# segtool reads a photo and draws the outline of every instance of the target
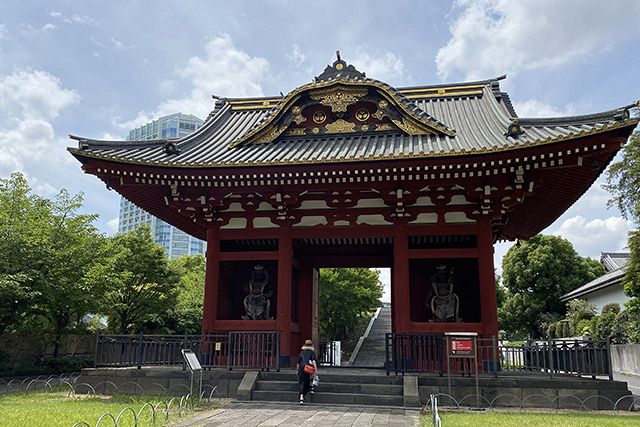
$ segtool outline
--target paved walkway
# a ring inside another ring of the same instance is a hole
[[[227,426],[241,426],[245,427],[264,426],[294,426],[298,427],[307,426],[351,426],[355,427],[368,426],[416,427],[420,425],[418,410],[407,410],[400,408],[340,406],[306,404],[302,406],[291,403],[249,402],[234,401],[220,409],[207,411],[190,420],[180,423],[178,427]]]

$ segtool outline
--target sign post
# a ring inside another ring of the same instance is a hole
[[[448,392],[451,397],[451,361],[455,359],[469,360],[474,367],[476,396],[476,405],[480,408],[480,397],[479,380],[477,354],[477,332],[450,332],[445,333],[446,339],[447,361]]]
[[[200,397],[202,390],[202,381],[203,377],[202,368],[200,363],[196,355],[192,350],[188,349],[182,349],[181,352],[191,374],[190,393],[193,397],[193,382],[194,372],[198,372],[200,374],[199,383],[198,397]]]

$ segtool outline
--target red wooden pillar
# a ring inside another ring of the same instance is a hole
[[[408,245],[408,238],[406,226],[402,225],[398,225],[394,227],[393,242],[393,262],[391,292],[392,296],[392,332],[408,332],[410,320],[410,299]]]
[[[488,338],[492,336],[497,336],[498,329],[496,291],[495,286],[495,275],[493,259],[493,233],[491,225],[488,219],[481,219],[478,225],[478,243],[479,255],[478,259],[481,308],[482,334],[484,338]]]
[[[298,279],[298,319],[301,342],[312,337],[313,319],[313,277],[314,269],[307,265],[301,265],[300,267]]]
[[[217,318],[217,307],[219,283],[219,252],[220,248],[219,239],[219,234],[217,228],[211,228],[207,230],[206,270],[205,277],[205,287],[203,307],[202,333],[214,331],[215,327],[215,322]]]
[[[292,321],[291,316],[292,303],[291,299],[292,293],[292,267],[293,247],[291,233],[289,227],[283,227],[280,232],[279,236],[278,251],[278,277],[277,300],[278,313],[277,314],[277,328],[280,333],[280,343],[281,365],[286,366],[290,365],[292,352],[291,345],[291,325]]]

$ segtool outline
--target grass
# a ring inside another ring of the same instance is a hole
[[[125,395],[103,396],[75,396],[68,397],[67,392],[39,392],[27,394],[9,394],[0,396],[0,424],[4,427],[21,427],[25,426],[70,427],[77,422],[84,421],[93,427],[104,413],[111,413],[115,418],[124,409],[130,406],[137,414],[146,403],[166,402],[171,398],[166,396],[141,396]],[[119,427],[134,426],[134,416],[130,411],[126,411],[122,416]],[[151,411],[147,409],[141,414],[139,426],[151,426]],[[174,422],[180,419],[177,413],[178,403],[171,404],[171,412],[168,422]],[[166,425],[164,409],[156,415],[156,426]],[[113,425],[113,421],[105,419],[103,425]]]
[[[557,413],[541,413],[477,412],[449,412],[441,411],[440,416],[443,426],[469,427],[483,425],[495,427],[510,427],[514,426],[521,427],[589,427],[593,426],[604,427],[623,427],[640,426],[640,415],[636,414],[617,415],[598,413],[581,413],[577,412]],[[421,417],[421,426],[426,427],[432,426],[431,415]]]

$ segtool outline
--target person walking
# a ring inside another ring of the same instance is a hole
[[[317,371],[317,360],[312,341],[307,339],[301,349],[301,351],[298,356],[297,367],[297,372],[299,396],[299,403],[301,406],[304,402],[304,398],[311,388],[311,378]]]

